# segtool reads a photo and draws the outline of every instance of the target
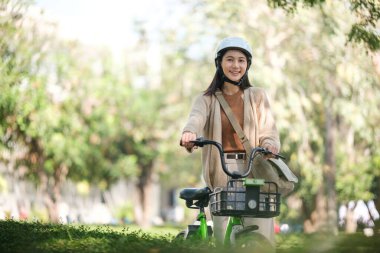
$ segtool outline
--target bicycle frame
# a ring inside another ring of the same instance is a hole
[[[237,225],[239,225],[243,226],[243,225],[242,221],[240,217],[238,217],[230,216],[228,221],[225,233],[224,238],[223,244],[226,246],[230,246],[231,244],[231,236],[233,231],[233,227]]]
[[[241,218],[242,217],[237,217],[231,216],[228,221],[223,241],[223,244],[227,246],[231,245],[231,241],[230,241],[232,233],[233,233],[233,227],[237,225],[243,225]],[[209,239],[206,217],[205,213],[200,212],[202,213],[199,213],[197,218],[200,222],[199,228],[197,230],[196,235],[203,240],[205,240]]]
[[[197,235],[202,239],[204,240],[208,239],[208,230],[207,226],[206,215],[204,211],[198,214],[197,219],[198,220],[200,221],[200,227],[199,227]]]

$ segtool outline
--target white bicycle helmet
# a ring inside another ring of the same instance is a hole
[[[248,68],[250,67],[252,56],[252,50],[248,43],[243,39],[239,37],[227,37],[220,41],[220,42],[216,50],[215,57],[215,65],[218,66],[218,60],[220,60],[224,53],[229,49],[237,49],[242,51],[247,56],[248,64]]]
[[[252,59],[252,50],[248,43],[243,39],[239,37],[228,37],[222,40],[221,40],[216,50],[215,57],[215,65],[217,69],[217,72],[221,77],[223,81],[231,83],[235,85],[240,86],[247,77],[247,73],[250,67]],[[239,81],[233,81],[228,78],[223,72],[222,68],[219,65],[224,54],[228,49],[236,49],[242,51],[247,57],[247,67],[246,71],[243,76]]]

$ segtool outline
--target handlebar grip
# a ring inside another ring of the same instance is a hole
[[[286,158],[280,154],[276,154],[276,156],[275,154],[276,158],[280,158],[284,160],[286,160]]]
[[[206,143],[204,138],[202,137],[200,137],[195,140],[189,142],[194,143],[195,146],[203,147]],[[180,140],[179,143],[180,146],[184,146],[182,142],[182,140]]]
[[[200,137],[195,140],[189,142],[193,143],[195,146],[202,147],[206,144],[206,143],[203,137]]]

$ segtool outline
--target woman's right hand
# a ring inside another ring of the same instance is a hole
[[[192,152],[193,148],[197,148],[191,141],[197,140],[196,139],[196,134],[191,132],[185,132],[182,134],[181,141],[180,145],[186,148],[188,150],[186,151]]]

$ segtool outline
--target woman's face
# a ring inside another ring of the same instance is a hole
[[[229,50],[223,55],[222,59],[221,66],[225,76],[231,80],[234,81],[238,82],[242,78],[246,71],[248,66],[247,59],[245,55],[245,54],[238,50]]]

